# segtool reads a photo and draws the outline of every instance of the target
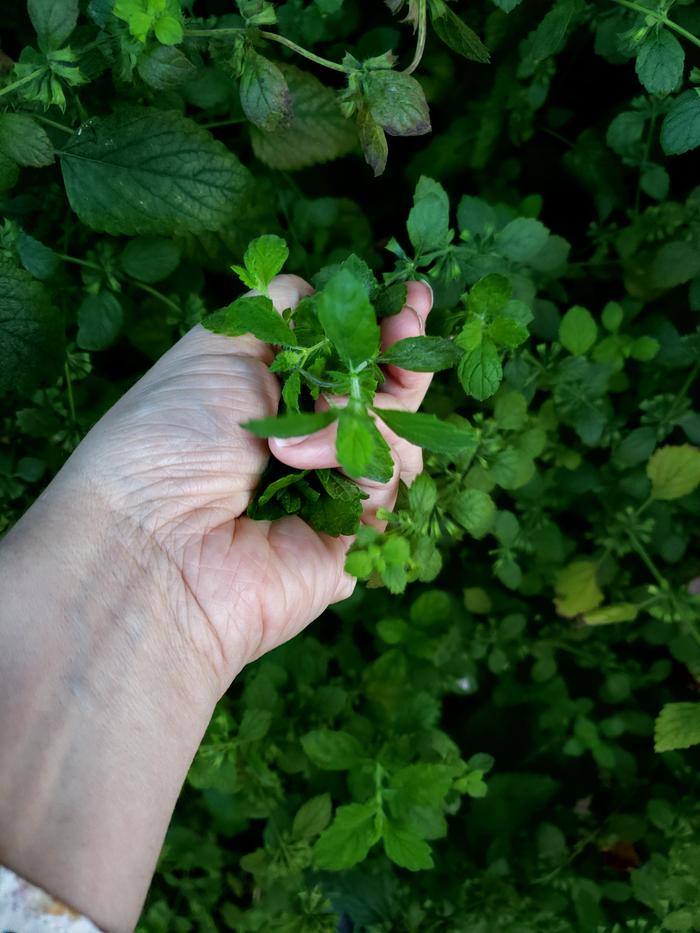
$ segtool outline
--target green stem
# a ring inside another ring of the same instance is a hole
[[[246,118],[242,117],[234,118],[207,123],[199,124],[205,129],[211,129],[231,125],[241,124],[247,122]]]
[[[614,0],[616,3],[645,16],[649,16],[659,24],[662,24],[673,30],[698,47],[700,47],[700,38],[697,37],[683,27],[671,20],[664,14],[659,13],[631,0]]]
[[[182,310],[180,306],[156,289],[147,284],[131,279],[129,279],[130,284],[149,294],[179,314],[181,314]]]
[[[346,74],[353,74],[356,69],[329,60],[316,55],[283,36],[266,31],[261,31],[260,36],[268,40],[276,42],[284,46],[323,67]]]
[[[419,0],[418,13],[418,28],[417,43],[414,57],[410,65],[404,71],[405,74],[412,74],[418,67],[422,59],[424,53],[427,33],[427,0]]]
[[[230,28],[198,29],[188,29],[184,30],[184,36],[189,37],[213,37],[231,35],[235,35],[246,31],[245,27],[232,27]]]
[[[10,93],[20,87],[30,82],[46,71],[46,66],[38,68],[23,77],[0,89],[0,96]]]
[[[54,254],[61,260],[96,270],[100,271],[101,267],[96,263],[68,255],[59,253]]]
[[[72,421],[76,421],[76,416],[72,384],[72,380],[67,361],[64,365],[64,373],[66,381],[67,394]]]
[[[637,183],[637,187],[635,197],[635,205],[634,209],[635,215],[639,213],[640,202],[641,198],[641,174],[649,160],[653,140],[653,136],[657,115],[654,99],[652,96],[651,101],[652,110],[649,125],[647,139],[646,139],[642,165],[640,167],[640,171]]]
[[[700,372],[700,359],[694,365],[681,388],[678,392],[672,404],[667,417],[670,418],[674,415],[676,409],[679,403],[685,396]]]
[[[36,113],[27,114],[33,118],[33,119],[71,135],[75,132],[73,128],[64,125]]]
[[[637,553],[642,559],[660,587],[665,588],[668,586],[666,579],[661,574],[645,548],[635,533],[631,529],[627,529],[627,533],[634,548]]]

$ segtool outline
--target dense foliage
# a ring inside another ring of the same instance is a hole
[[[386,476],[392,464],[369,412],[383,362],[438,373],[422,414],[379,413],[392,429],[425,447],[426,473],[401,495],[385,534],[362,528],[347,567],[368,583],[297,639],[247,669],[218,708],[180,801],[141,926],[142,931],[455,931],[489,933],[700,930],[700,819],[695,744],[700,742],[700,605],[691,582],[700,574],[700,407],[693,402],[700,366],[700,188],[694,188],[700,132],[700,8],[680,0],[481,0],[471,5],[443,0],[285,0],[196,0],[29,0],[3,11],[0,62],[0,323],[0,533],[21,514],[96,419],[180,335],[198,322],[228,334],[251,331],[281,347],[274,365],[284,384],[282,419],[249,425],[260,434],[305,434],[339,418],[338,456],[350,475]],[[353,531],[361,505],[355,485],[333,471],[291,474],[272,463],[250,512],[267,518],[293,511],[332,534]],[[414,277],[427,277],[436,294],[427,334],[379,355],[377,318],[397,312]],[[269,280],[284,264],[316,285],[317,294],[280,319],[265,296]],[[313,414],[321,393],[349,395],[346,409]],[[262,297],[235,300],[232,267]]]

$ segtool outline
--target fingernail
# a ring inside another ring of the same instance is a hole
[[[283,438],[279,438],[275,437],[271,438],[279,448],[284,448],[294,446],[300,444],[312,435],[304,435],[302,436],[298,436]]]
[[[421,315],[411,306],[407,306],[408,309],[413,312],[418,322],[419,334],[423,335],[425,332],[425,322]]]
[[[434,297],[434,292],[432,286],[428,280],[424,279],[420,279],[421,283],[428,289],[430,293],[431,305],[432,305]]]

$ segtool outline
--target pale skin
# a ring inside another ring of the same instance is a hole
[[[292,468],[336,467],[333,426],[295,443],[256,439],[239,424],[277,412],[280,383],[268,370],[274,350],[252,337],[227,338],[197,327],[184,337],[98,422],[51,484],[0,545],[0,861],[110,931],[132,931],[139,916],[176,799],[216,703],[245,665],[298,634],[328,606],[351,595],[355,581],[343,572],[345,554],[353,539],[318,534],[297,517],[256,523],[243,515],[271,453]],[[393,451],[396,468],[390,483],[359,482],[368,495],[362,521],[381,527],[375,511],[394,506],[400,478],[409,485],[422,468],[421,451],[378,423]],[[410,282],[406,308],[382,323],[382,346],[422,333],[432,299],[427,286]],[[430,385],[430,376],[387,367],[377,406],[416,411]],[[312,289],[296,276],[278,276],[269,291],[277,310],[292,307]]]

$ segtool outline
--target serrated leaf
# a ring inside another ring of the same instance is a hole
[[[656,720],[654,729],[655,751],[659,753],[687,748],[700,743],[700,702],[693,703],[684,702],[665,704]]]
[[[668,445],[657,449],[648,462],[646,472],[652,484],[651,494],[655,499],[672,500],[688,495],[700,485],[700,449],[687,444],[676,446]]]
[[[418,257],[427,253],[444,249],[450,243],[452,236],[449,226],[449,199],[443,187],[432,179],[422,176],[417,184],[414,196],[414,203],[407,220],[407,228],[410,240]]]
[[[274,132],[264,132],[256,127],[251,127],[251,139],[255,156],[270,167],[281,170],[296,170],[337,158],[349,152],[357,146],[357,135],[353,124],[342,115],[335,94],[312,75],[293,66],[278,64],[279,69],[286,80],[291,98],[291,121]]]
[[[55,156],[53,144],[44,130],[34,119],[25,114],[7,112],[0,114],[0,152],[21,166],[39,167],[51,164],[54,160]]]
[[[423,336],[406,338],[396,342],[377,359],[379,363],[392,365],[415,372],[436,372],[451,368],[458,363],[462,355],[460,350],[453,341],[440,337]]]
[[[396,827],[389,821],[385,821],[382,837],[385,851],[390,860],[401,867],[414,871],[431,869],[434,865],[429,844],[413,832]]]
[[[278,66],[250,48],[245,56],[239,87],[241,106],[250,122],[265,132],[273,132],[281,128],[292,119],[292,99],[286,79]]]
[[[675,101],[663,120],[660,136],[661,145],[666,155],[679,155],[700,146],[700,94],[694,89],[681,94]]]
[[[594,561],[582,560],[577,560],[557,572],[555,579],[555,587],[556,595],[555,604],[557,612],[564,617],[571,618],[595,609],[603,602],[604,596],[597,582],[597,565]]]
[[[636,61],[636,72],[641,82],[649,93],[660,95],[666,95],[677,89],[682,79],[685,57],[683,47],[668,29],[658,26],[653,29],[640,45]]]
[[[533,259],[545,246],[549,237],[549,229],[539,221],[533,218],[517,218],[508,223],[495,237],[495,248],[511,261],[525,263]]]
[[[322,832],[327,826],[331,818],[331,801],[330,794],[325,793],[309,799],[301,806],[295,815],[292,826],[292,838],[303,840],[310,839]]]
[[[477,400],[482,401],[494,395],[501,383],[503,372],[498,351],[492,340],[484,339],[479,346],[466,353],[460,362],[458,368],[458,374],[462,385],[466,393]]]
[[[430,0],[429,4],[432,26],[436,33],[447,46],[467,59],[481,63],[488,63],[491,59],[487,48],[475,32],[458,16],[452,10],[443,0]],[[514,6],[520,1],[516,0]]]
[[[371,848],[379,839],[374,808],[371,804],[360,804],[354,803],[337,808],[333,823],[320,836],[312,851],[313,862],[316,867],[323,870],[337,871],[349,868],[363,860]]]
[[[79,10],[78,0],[27,0],[27,10],[38,37],[40,48],[45,51],[59,49],[64,45],[76,26]]]
[[[156,234],[193,233],[217,230],[234,221],[243,204],[251,178],[236,157],[206,131],[178,113],[151,108],[129,107],[105,118],[93,118],[73,135],[60,156],[64,181],[69,202],[82,221],[97,230],[115,234]]]
[[[580,306],[574,306],[566,312],[561,322],[559,330],[559,340],[563,347],[576,356],[582,356],[595,344],[597,337],[597,324],[588,310]]]
[[[86,297],[78,310],[78,324],[77,345],[84,349],[100,351],[107,348],[116,340],[122,328],[124,316],[122,307],[118,299],[110,292],[106,291]]]
[[[450,512],[458,523],[468,531],[471,536],[478,540],[484,537],[492,528],[496,513],[496,506],[489,494],[477,489],[464,489],[450,503]]]
[[[270,299],[264,296],[245,296],[238,299],[226,308],[219,311],[203,321],[204,326],[213,332],[233,336],[250,333],[264,342],[279,345],[287,345],[296,343],[296,336],[274,307]]]
[[[18,255],[23,266],[37,279],[44,280],[51,278],[59,268],[60,261],[56,253],[38,240],[21,230],[18,236],[15,245]]]
[[[129,241],[121,254],[120,259],[121,266],[128,275],[140,281],[148,283],[155,283],[161,281],[171,275],[178,266],[180,259],[180,251],[177,245],[171,240],[159,238],[138,237]]]
[[[157,90],[167,90],[178,87],[197,76],[197,69],[181,50],[171,45],[158,45],[145,51],[139,58],[137,66],[137,71],[146,84]]]
[[[491,316],[500,309],[510,300],[512,293],[512,285],[509,279],[496,273],[492,273],[478,280],[470,289],[467,300],[469,309],[475,313],[485,317]]]
[[[361,743],[352,735],[341,730],[319,729],[307,733],[301,737],[301,744],[306,754],[315,765],[324,770],[348,770],[361,764],[367,760],[367,754]]]
[[[52,308],[48,292],[24,270],[17,267],[9,257],[0,254],[0,394],[12,389],[25,393],[34,390],[43,380],[50,381],[57,375],[63,355],[63,328],[60,315]]]
[[[375,314],[365,288],[359,279],[347,269],[341,269],[328,282],[318,296],[316,305],[319,320],[327,336],[341,359],[350,367],[355,367],[375,356],[379,347],[380,333]]]
[[[336,409],[323,412],[307,413],[288,413],[280,416],[257,419],[242,423],[242,427],[259,437],[276,437],[280,438],[299,437],[312,434],[324,428],[335,421],[338,415]]]
[[[388,155],[388,144],[384,130],[376,121],[367,107],[359,107],[357,115],[357,127],[360,144],[366,161],[373,171],[375,177],[382,175],[386,167]]]
[[[455,457],[477,445],[477,432],[471,427],[463,427],[453,423],[442,421],[434,415],[420,412],[412,412],[374,408],[376,412],[392,431],[414,444],[443,455]]]
[[[353,477],[358,479],[364,477],[385,483],[392,478],[394,466],[389,446],[380,433],[371,417],[364,412],[357,412],[346,408],[341,410],[336,445],[336,451],[339,463]]]
[[[391,70],[370,71],[365,77],[364,87],[366,104],[374,120],[391,136],[413,136],[427,134],[431,129],[428,107],[422,87],[417,80],[404,73]]]
[[[253,240],[248,246],[244,255],[245,270],[233,265],[234,270],[249,288],[256,289],[266,295],[270,283],[281,271],[289,255],[289,250],[286,243],[281,237],[274,235],[264,235]]]

